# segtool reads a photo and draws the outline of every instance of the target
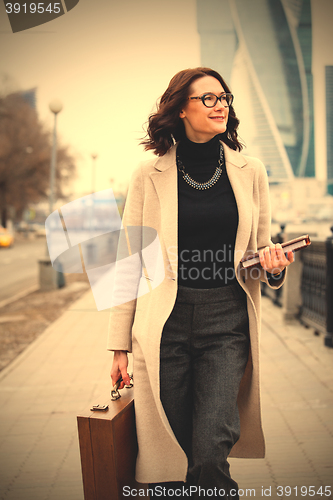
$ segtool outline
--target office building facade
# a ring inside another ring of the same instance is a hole
[[[312,34],[311,17],[311,0],[197,0],[197,19],[201,48],[201,65],[215,68],[219,71],[231,87],[235,97],[235,110],[241,121],[240,136],[246,146],[245,152],[250,155],[260,157],[266,166],[271,183],[288,181],[296,177],[311,177],[315,176],[314,157],[313,103],[313,87],[311,69]]]

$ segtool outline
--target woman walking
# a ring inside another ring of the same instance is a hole
[[[270,239],[270,217],[269,194],[266,170],[260,160],[242,155],[237,133],[238,122],[233,105],[233,97],[226,83],[218,73],[208,68],[196,68],[181,71],[175,75],[161,98],[157,111],[150,116],[145,147],[154,151],[158,158],[142,166],[134,172],[130,185],[123,218],[124,226],[148,227],[156,230],[162,247],[165,276],[161,284],[147,293],[112,309],[109,330],[108,349],[115,352],[110,376],[114,384],[122,376],[124,383],[129,383],[127,371],[127,352],[133,352],[135,388],[135,410],[139,451],[136,470],[136,481],[151,484],[151,499],[164,488],[167,496],[203,496],[238,498],[237,484],[230,476],[227,456],[248,457],[264,457],[264,440],[261,426],[259,381],[260,279],[273,288],[281,287],[285,278],[285,269],[293,260],[292,252],[285,256],[280,245],[273,245]],[[261,266],[248,272],[241,269],[240,261],[243,256],[259,249]],[[141,280],[148,281],[143,271]]]

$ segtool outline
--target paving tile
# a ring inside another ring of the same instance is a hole
[[[73,483],[77,484],[77,483],[81,484],[82,480],[82,475],[81,468],[80,464],[77,465],[79,466],[74,468],[72,467],[68,469],[66,465],[63,465],[61,469],[58,471],[57,476],[56,483],[60,485],[63,481],[65,483],[73,481]]]
[[[53,489],[52,490],[47,498],[47,500],[57,500],[61,499],[68,500],[84,500],[84,496],[83,489],[81,485],[79,485],[75,488],[72,488],[64,486],[62,487],[57,487]]]
[[[25,434],[23,435],[9,435],[2,441],[0,449],[0,453],[6,456],[15,453],[19,454],[23,454],[31,450],[35,444],[37,438],[35,434]]]
[[[313,448],[307,447],[306,443],[301,446],[303,446],[308,457],[310,457],[313,463],[318,464],[328,464],[332,461],[333,455],[332,451],[332,447]]]
[[[7,485],[12,484],[9,498],[56,500],[83,500],[80,459],[75,416],[90,403],[107,394],[110,389],[110,377],[111,355],[105,350],[108,314],[95,313],[91,293],[83,297],[42,335],[21,361],[5,376],[0,374],[0,401],[6,404],[6,417],[2,417],[0,428],[0,468]],[[262,359],[261,373],[262,385],[263,424],[266,437],[267,458],[262,460],[230,459],[231,470],[239,485],[245,488],[254,487],[259,495],[262,487],[272,486],[272,499],[279,499],[274,488],[279,483],[284,486],[317,485],[332,482],[333,391],[333,350],[327,350],[322,344],[322,339],[314,337],[299,324],[285,325],[282,320],[281,310],[276,308],[268,301],[264,301],[263,314]]]
[[[23,487],[25,488],[15,488],[10,490],[5,496],[5,500],[47,500],[49,492],[50,487],[39,487],[29,488]]]
[[[46,474],[42,476],[35,472],[33,475],[30,472],[29,475],[21,475],[14,481],[13,488],[18,490],[23,489],[31,490],[33,488],[37,488],[43,490],[49,490],[52,485],[54,480],[52,475]]]
[[[53,450],[51,449],[46,452],[44,451],[41,452],[35,449],[34,449],[32,453],[28,456],[24,462],[21,468],[21,473],[28,474],[32,474],[36,471],[38,471],[38,475],[42,469],[49,473],[54,473],[61,465],[67,450]]]
[[[318,407],[314,410],[318,416],[323,422],[328,423],[332,423],[333,421],[333,403],[331,403],[331,407]]]
[[[49,415],[39,415],[41,416],[36,415],[30,416],[25,415],[12,421],[12,425],[8,428],[7,435],[16,436],[21,436],[25,434],[35,434],[40,433],[43,428],[44,428],[46,424],[49,419]]]
[[[319,476],[321,480],[323,487],[324,492],[328,493],[330,490],[332,493],[332,497],[333,495],[333,484],[332,473],[328,475],[326,475],[324,474]],[[326,485],[327,489],[325,491],[325,487]],[[327,496],[329,496],[328,494]]]

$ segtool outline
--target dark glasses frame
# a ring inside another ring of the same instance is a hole
[[[201,96],[188,97],[187,99],[191,100],[195,100],[200,99],[204,105],[206,107],[211,108],[215,106],[216,106],[218,99],[222,105],[222,100],[230,99],[230,102],[225,106],[223,107],[229,107],[232,105],[234,97],[233,94],[229,93],[224,93],[219,97],[214,94],[215,93],[208,92],[210,93],[206,93]],[[205,99],[208,96],[212,96],[216,97],[214,102],[211,106],[206,104]]]

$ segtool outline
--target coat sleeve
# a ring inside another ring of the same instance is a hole
[[[258,160],[259,164],[259,167],[257,171],[260,197],[259,215],[259,219],[257,237],[257,246],[258,250],[267,246],[273,245],[271,238],[271,212],[269,188],[268,178],[266,169],[262,162]],[[272,288],[276,289],[282,286],[286,278],[286,268],[278,279],[273,278],[270,274],[260,267],[260,279]]]
[[[122,229],[119,237],[115,273],[114,284],[112,292],[112,303],[116,304],[111,307],[109,322],[107,345],[107,350],[124,350],[132,353],[132,327],[136,308],[137,298],[137,292],[142,272],[142,267],[140,257],[141,234],[142,228],[143,196],[142,171],[140,166],[133,174],[130,182],[125,204],[122,222]]]

